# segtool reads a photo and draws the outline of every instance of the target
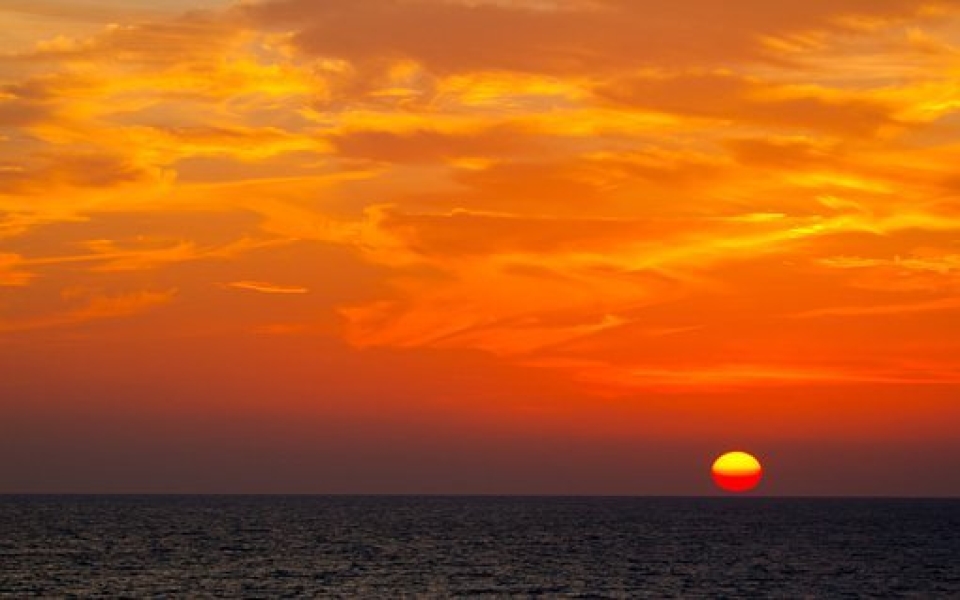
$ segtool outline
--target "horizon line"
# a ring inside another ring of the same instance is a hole
[[[762,494],[591,494],[509,493],[389,493],[385,492],[373,493],[339,492],[0,492],[0,498],[21,497],[239,497],[319,497],[356,498],[511,498],[570,499],[574,498],[591,499],[733,499],[778,500],[782,499],[827,500],[857,499],[866,500],[960,500],[960,495],[913,495],[871,494],[798,494],[784,495]]]

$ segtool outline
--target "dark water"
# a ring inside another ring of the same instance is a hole
[[[66,596],[133,597],[153,596],[298,597],[324,596],[355,597],[686,597],[883,597],[960,598],[960,500],[711,499],[390,497],[13,497],[0,497],[0,597]]]

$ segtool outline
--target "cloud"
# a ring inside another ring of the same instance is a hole
[[[9,92],[0,94],[0,126],[7,127],[21,127],[39,123],[51,117],[52,112],[49,107],[43,103],[24,100]]]
[[[605,83],[596,90],[599,95],[612,101],[646,109],[724,120],[773,125],[786,129],[809,129],[858,136],[875,134],[882,126],[892,124],[891,108],[875,100],[853,94],[842,95],[833,90],[810,88],[793,89],[734,75],[705,73],[680,75],[665,77],[630,77]]]
[[[930,12],[920,0],[763,2],[580,0],[537,2],[390,0],[276,0],[183,16],[117,17],[118,24],[87,33],[74,28],[0,55],[0,123],[6,125],[0,150],[0,235],[9,247],[0,262],[0,279],[18,323],[64,324],[150,302],[150,296],[101,295],[84,306],[57,296],[62,288],[95,283],[105,289],[179,289],[178,304],[191,321],[267,331],[326,332],[359,347],[482,351],[519,364],[567,360],[602,363],[621,374],[620,355],[648,379],[677,388],[685,351],[701,388],[752,376],[726,364],[756,366],[759,380],[808,382],[846,372],[842,355],[819,348],[792,315],[902,310],[930,315],[958,291],[952,263],[960,222],[955,195],[956,55],[948,45],[958,19],[951,11]],[[266,294],[303,295],[303,314],[264,318],[277,305]],[[806,365],[793,345],[826,353],[823,365]],[[848,340],[867,340],[850,318]],[[873,347],[897,353],[876,331]],[[786,331],[784,343],[770,337],[771,328]],[[324,314],[306,315],[317,300]],[[68,21],[83,16],[63,6]],[[58,9],[48,1],[34,12]]]
[[[194,12],[188,15],[165,17],[160,15],[146,23],[128,24],[109,22],[95,35],[79,38],[60,37],[50,41],[41,41],[32,50],[9,53],[0,56],[0,62],[32,61],[39,62],[74,60],[92,60],[111,55],[122,65],[150,65],[155,67],[165,67],[184,61],[202,58],[203,53],[219,49],[241,31],[223,16],[215,13]]]
[[[296,294],[305,294],[309,292],[308,288],[300,286],[281,285],[267,282],[255,281],[236,281],[225,284],[229,287],[269,294],[279,294],[283,295]]]
[[[943,369],[906,368],[894,366],[846,369],[813,365],[778,365],[774,363],[744,364],[687,365],[670,368],[605,364],[601,362],[562,360],[534,362],[539,367],[577,372],[576,377],[587,384],[603,386],[615,395],[631,394],[639,391],[684,394],[693,391],[721,394],[734,390],[739,392],[759,388],[785,389],[799,386],[821,386],[825,385],[858,386],[876,384],[891,386],[940,385],[952,385],[960,382],[960,372],[949,368]]]
[[[27,285],[36,275],[22,268],[24,261],[22,257],[16,254],[0,253],[0,287],[18,287]]]
[[[39,157],[38,163],[31,168],[24,167],[0,172],[0,193],[42,193],[54,189],[66,187],[86,188],[111,187],[145,180],[156,175],[156,172],[131,163],[125,157],[90,154],[80,154],[76,155],[58,154]]]
[[[359,131],[337,135],[330,138],[336,153],[340,156],[390,162],[431,163],[450,161],[465,157],[494,157],[498,160],[508,157],[533,153],[544,144],[539,134],[506,127],[494,127],[473,133],[448,134],[426,130],[398,133],[375,131]]]
[[[0,333],[11,333],[76,325],[92,321],[132,316],[171,302],[176,294],[176,290],[156,291],[143,291],[112,295],[103,295],[82,290],[68,291],[68,298],[80,297],[84,300],[83,304],[75,308],[56,313],[18,319],[0,319]]]
[[[953,311],[960,308],[960,297],[938,299],[897,304],[829,307],[808,311],[794,315],[799,318],[835,317],[893,315],[908,313],[935,311]]]
[[[753,0],[722,6],[708,0],[691,0],[675,3],[623,0],[568,3],[554,10],[534,10],[523,4],[374,0],[358,3],[347,0],[333,0],[319,4],[303,0],[280,0],[249,5],[244,10],[252,20],[269,26],[298,28],[293,42],[306,53],[368,63],[394,58],[412,59],[439,73],[485,70],[509,70],[560,74],[609,72],[655,65],[718,65],[734,59],[761,59],[764,48],[755,40],[762,35],[772,36],[822,27],[836,27],[836,17],[858,15],[883,19],[909,15],[924,4],[918,1],[898,0],[881,4],[859,0],[773,4]],[[351,35],[362,29],[364,36]]]
[[[745,138],[731,139],[724,142],[725,146],[729,148],[735,160],[745,165],[769,168],[794,169],[824,168],[830,166],[835,166],[844,158],[842,149],[835,143],[829,143],[803,136],[773,138]]]

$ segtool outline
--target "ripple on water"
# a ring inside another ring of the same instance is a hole
[[[960,501],[920,500],[711,499],[379,497],[0,497],[0,596],[285,596],[532,596],[584,598],[757,596],[800,597],[867,596],[960,597]]]

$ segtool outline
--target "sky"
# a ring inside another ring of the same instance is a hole
[[[960,4],[934,0],[675,0],[203,0],[6,0],[0,7],[0,414],[0,492],[608,494],[713,494],[709,466],[724,450],[750,450],[765,464],[759,495],[960,496]]]

